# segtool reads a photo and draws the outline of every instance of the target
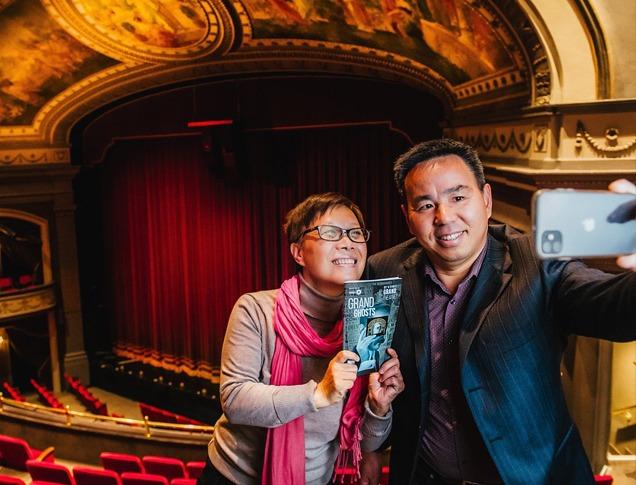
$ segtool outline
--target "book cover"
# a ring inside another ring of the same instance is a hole
[[[343,332],[343,348],[359,355],[358,375],[366,374],[377,371],[380,367],[389,357],[386,351],[391,345],[399,307],[402,282],[400,277],[382,279],[346,281],[344,287]]]

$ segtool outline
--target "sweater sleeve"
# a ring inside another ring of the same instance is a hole
[[[229,319],[224,341],[221,359],[220,395],[222,408],[230,423],[270,428],[279,426],[307,413],[316,410],[313,396],[317,383],[312,380],[303,384],[286,386],[268,385],[263,382],[265,376],[269,382],[269,366],[274,349],[272,318],[273,309],[259,300],[259,294],[248,294],[241,296],[235,305]]]
[[[379,416],[373,413],[370,408],[366,399],[364,405],[364,412],[361,430],[362,435],[361,448],[363,452],[377,451],[389,436],[391,430],[392,420],[392,407],[385,416]]]

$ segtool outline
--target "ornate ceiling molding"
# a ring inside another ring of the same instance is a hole
[[[85,45],[109,57],[128,63],[156,63],[186,61],[191,62],[195,59],[217,55],[222,55],[228,51],[234,42],[235,29],[229,12],[220,0],[184,0],[179,8],[170,8],[158,2],[156,11],[149,11],[140,5],[131,4],[126,8],[115,9],[115,1],[109,9],[98,3],[75,0],[42,0],[50,15],[62,25],[68,32]],[[168,28],[162,29],[163,24],[167,24]]]
[[[163,12],[163,20],[172,23],[173,36],[167,40],[157,34],[147,35],[126,19],[109,22],[107,16],[117,13],[96,11],[93,6],[99,3],[76,0],[42,0],[48,13],[82,44],[121,62],[90,75],[72,84],[41,107],[30,125],[0,126],[0,140],[12,147],[28,146],[31,152],[10,150],[0,153],[0,163],[50,163],[59,157],[59,152],[47,152],[46,156],[35,154],[32,149],[67,145],[71,127],[82,117],[104,106],[151,89],[199,80],[266,73],[322,73],[379,78],[411,85],[429,91],[442,100],[448,114],[474,109],[481,109],[489,104],[509,102],[515,106],[548,103],[551,78],[544,49],[531,23],[514,0],[467,0],[461,5],[487,25],[510,59],[508,67],[455,84],[424,62],[389,50],[336,41],[289,38],[268,38],[255,30],[255,19],[249,9],[251,0],[184,0],[179,4],[188,6],[187,17],[175,17],[175,12]],[[125,14],[135,13],[136,4],[127,5]],[[441,43],[440,52],[447,48]]]

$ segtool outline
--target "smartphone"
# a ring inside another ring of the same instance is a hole
[[[540,190],[535,193],[532,200],[532,219],[536,251],[541,259],[560,258],[565,259],[574,258],[614,256],[636,252],[636,195],[605,191],[562,189],[553,190]]]

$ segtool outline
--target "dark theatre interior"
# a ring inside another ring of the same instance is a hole
[[[258,0],[70,1],[0,0],[0,415],[0,483],[117,483],[120,470],[163,475],[167,483],[196,483],[220,411],[219,386],[221,351],[229,313],[240,294],[277,287],[296,270],[281,228],[287,211],[310,194],[336,190],[359,204],[372,235],[367,248],[370,255],[410,238],[392,178],[393,161],[417,142],[444,137],[456,138],[477,148],[494,195],[492,221],[531,232],[530,203],[534,191],[546,188],[604,189],[618,177],[636,181],[636,3],[616,0],[426,0],[418,1]],[[570,336],[561,366],[561,381],[570,410],[599,483],[636,483],[636,345]],[[619,272],[612,259],[595,259],[588,263],[609,272]]]

